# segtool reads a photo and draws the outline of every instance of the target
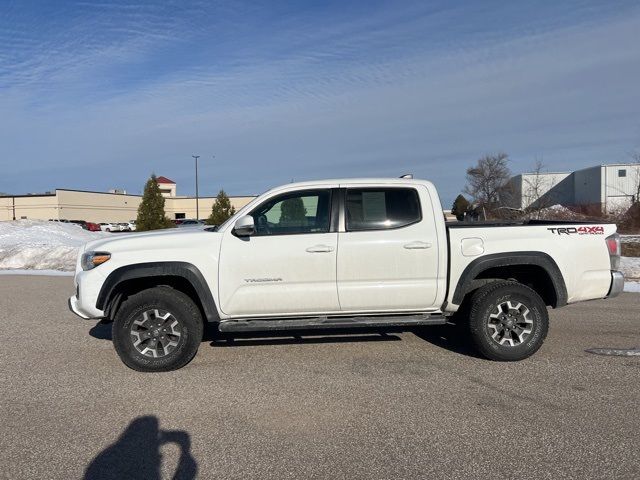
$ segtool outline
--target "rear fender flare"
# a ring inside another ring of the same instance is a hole
[[[519,251],[486,255],[476,259],[469,264],[464,270],[461,275],[453,295],[452,304],[461,305],[473,282],[481,273],[490,268],[527,265],[535,265],[544,269],[549,276],[553,285],[556,297],[556,301],[553,307],[557,308],[567,304],[568,295],[564,279],[560,270],[553,258],[547,254],[542,252],[528,251]]]

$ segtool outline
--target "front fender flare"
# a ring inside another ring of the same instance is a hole
[[[219,316],[211,290],[199,269],[191,263],[174,261],[160,262],[133,264],[118,268],[109,274],[102,286],[96,301],[96,309],[105,310],[114,296],[117,286],[127,280],[169,277],[180,277],[189,282],[198,296],[203,308],[206,319],[210,322],[219,321]]]

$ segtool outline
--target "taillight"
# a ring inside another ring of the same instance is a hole
[[[621,243],[620,236],[616,233],[606,238],[606,242],[609,253],[610,258],[611,270],[618,270],[620,265],[621,247]]]

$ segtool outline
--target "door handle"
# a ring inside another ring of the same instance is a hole
[[[333,247],[326,245],[316,245],[306,249],[306,252],[313,253],[326,253],[331,252],[335,249]]]
[[[404,245],[405,250],[406,249],[427,249],[433,246],[430,242],[415,241],[410,243]]]

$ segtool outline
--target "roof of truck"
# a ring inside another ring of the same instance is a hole
[[[330,179],[313,180],[301,182],[294,182],[282,185],[274,188],[282,188],[299,187],[323,185],[350,184],[396,184],[400,185],[404,184],[417,183],[427,184],[432,183],[426,180],[414,178],[400,178],[390,177],[386,178],[382,177],[383,178],[352,178]]]

